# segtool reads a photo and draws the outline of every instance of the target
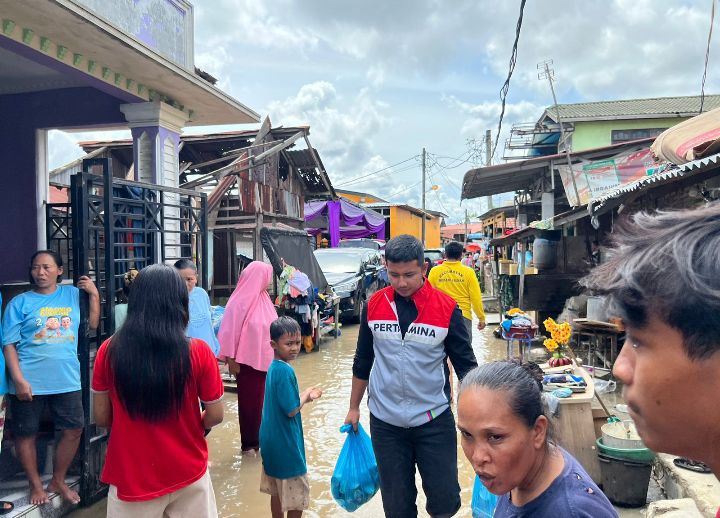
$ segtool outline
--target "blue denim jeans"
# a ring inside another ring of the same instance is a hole
[[[449,408],[436,418],[418,427],[404,428],[391,425],[378,419],[371,414],[370,419],[371,438],[379,470],[383,507],[387,518],[417,518],[415,472],[416,465],[421,477],[423,489],[427,499],[426,509],[432,518],[449,518],[457,513],[461,505],[457,466],[457,440],[454,416]]]

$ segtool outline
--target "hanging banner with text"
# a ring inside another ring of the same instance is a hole
[[[660,167],[654,160],[649,148],[638,151],[628,152],[619,154],[611,158],[595,161],[583,161],[573,164],[571,176],[569,166],[560,164],[556,166],[560,174],[565,192],[569,202],[573,207],[586,204],[592,200],[606,193],[655,173]]]

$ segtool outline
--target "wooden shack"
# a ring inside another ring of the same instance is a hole
[[[197,135],[182,135],[179,154],[180,187],[205,192],[208,196],[208,227],[211,256],[210,281],[207,287],[213,297],[222,299],[230,294],[236,285],[239,273],[248,261],[264,258],[259,236],[260,228],[274,226],[304,229],[303,205],[307,199],[335,199],[336,195],[318,152],[310,145],[310,127],[273,127],[267,117],[259,129]],[[112,160],[113,176],[123,178],[131,176],[134,168],[132,140],[81,142],[85,152],[94,157],[106,157]],[[51,172],[52,185],[64,185],[73,171],[74,163]]]

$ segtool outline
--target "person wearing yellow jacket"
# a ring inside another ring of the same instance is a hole
[[[468,331],[472,336],[472,310],[478,318],[478,330],[482,330],[486,325],[481,293],[476,275],[473,269],[462,264],[463,245],[458,242],[454,241],[445,246],[445,262],[433,267],[429,274],[428,279],[433,287],[447,294],[455,300],[463,314]]]

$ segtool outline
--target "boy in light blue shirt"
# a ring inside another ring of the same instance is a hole
[[[271,495],[271,511],[273,518],[282,518],[287,511],[288,518],[299,518],[304,510],[309,508],[309,490],[302,424],[300,410],[305,404],[321,397],[322,391],[317,387],[311,387],[300,393],[294,371],[288,363],[296,358],[300,351],[301,339],[301,331],[298,323],[290,317],[284,316],[274,321],[270,327],[271,342],[275,355],[267,374],[260,432],[260,448],[263,464],[260,492]]]

